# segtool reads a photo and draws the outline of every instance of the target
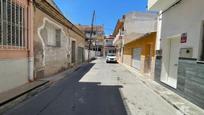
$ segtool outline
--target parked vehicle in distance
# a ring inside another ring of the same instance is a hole
[[[117,63],[117,59],[115,54],[107,54],[106,59],[106,63],[112,62]]]

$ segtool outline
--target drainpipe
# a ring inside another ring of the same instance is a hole
[[[34,81],[34,72],[33,74],[34,68],[34,58],[33,51],[34,53],[33,44],[33,18],[32,20],[33,16],[33,0],[28,0],[28,18],[27,16],[28,22],[28,29],[29,27],[28,31],[29,35],[28,33],[28,79],[30,82]]]

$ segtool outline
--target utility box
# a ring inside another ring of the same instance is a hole
[[[192,58],[193,56],[193,48],[181,48],[180,51],[180,57],[185,58]]]

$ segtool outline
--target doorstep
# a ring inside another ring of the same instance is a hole
[[[137,77],[149,88],[164,99],[165,101],[174,107],[174,108],[178,110],[185,115],[204,115],[204,110],[196,105],[192,103],[184,98],[180,96],[174,92],[163,86],[158,83],[157,82],[150,79],[148,79],[138,71],[135,69],[125,64],[120,64],[127,68],[130,72],[140,77]]]

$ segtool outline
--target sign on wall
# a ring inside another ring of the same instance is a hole
[[[181,43],[187,43],[187,33],[183,33],[181,36]]]

